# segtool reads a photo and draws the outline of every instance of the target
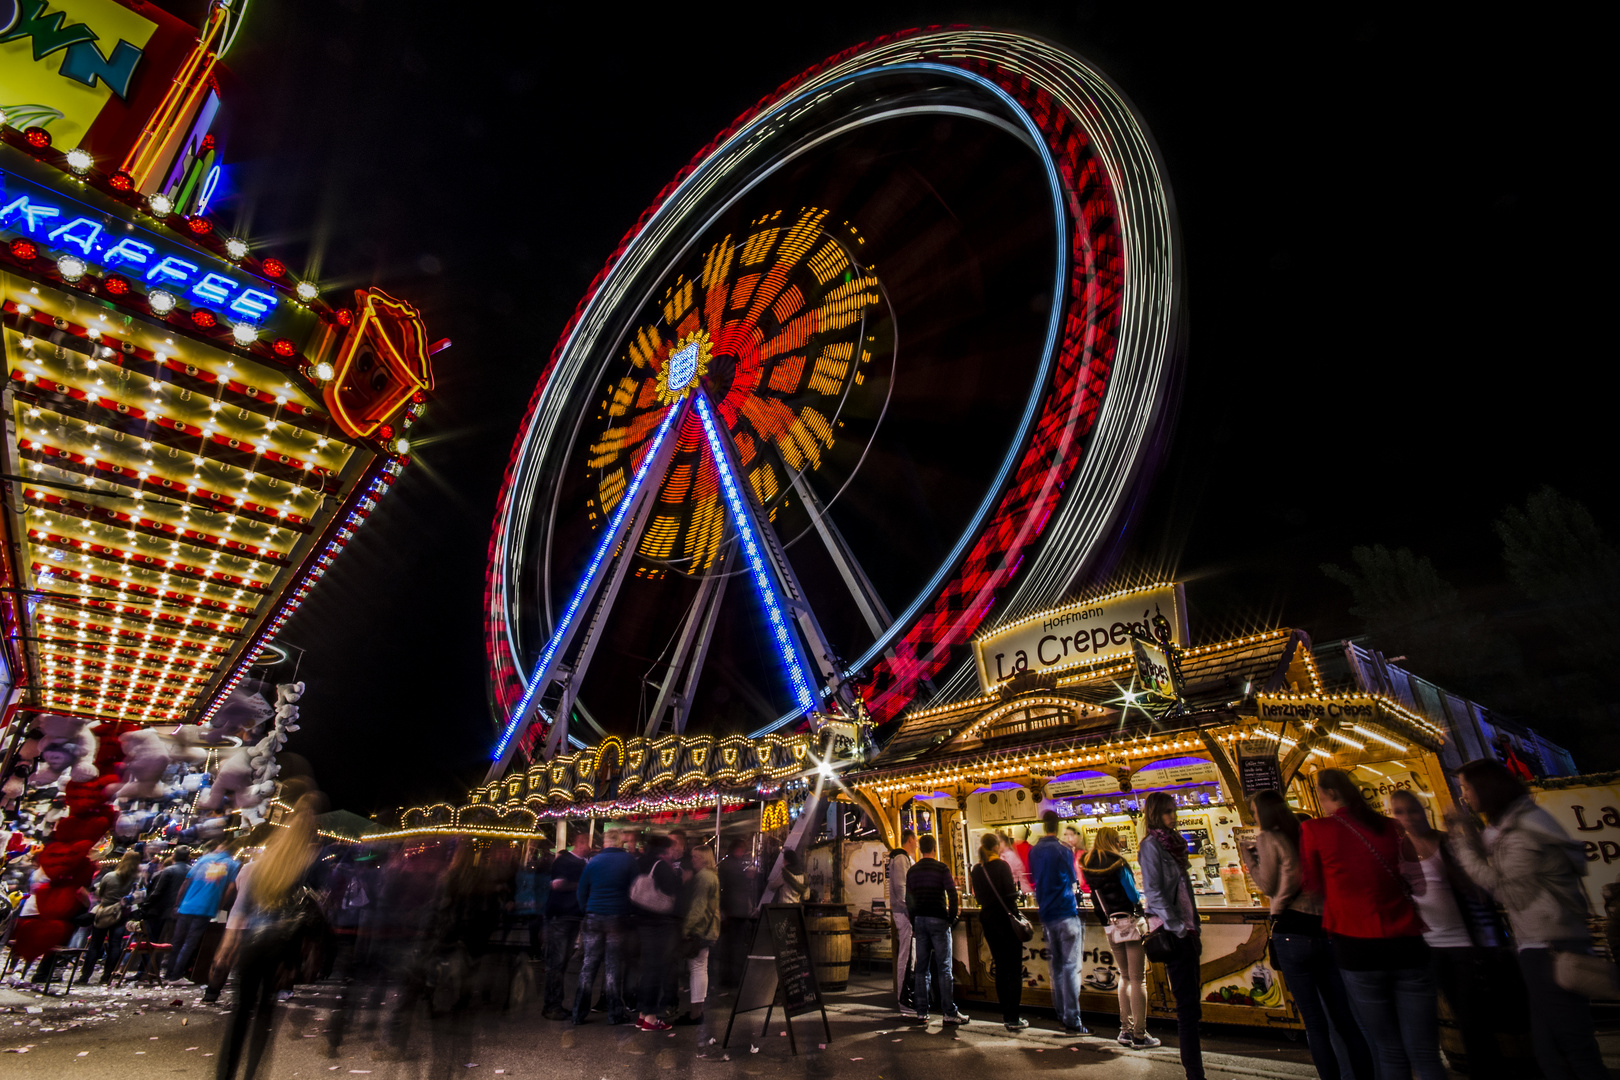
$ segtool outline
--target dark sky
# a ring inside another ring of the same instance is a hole
[[[620,237],[678,168],[736,116],[792,75],[850,44],[919,23],[962,22],[1040,33],[1089,58],[1131,96],[1163,151],[1184,231],[1191,330],[1180,416],[1162,474],[1132,530],[1129,563],[1188,580],[1195,637],[1260,624],[1301,626],[1323,641],[1355,631],[1346,593],[1317,569],[1362,542],[1413,546],[1467,591],[1502,577],[1491,520],[1545,482],[1585,500],[1606,527],[1613,525],[1612,426],[1590,330],[1609,283],[1593,271],[1601,128],[1591,122],[1598,66],[1584,55],[1593,28],[1530,20],[1447,22],[1365,9],[1276,20],[1125,4],[754,6],[733,21],[683,5],[444,5],[391,0],[258,0],[229,63],[235,194],[218,215],[299,268],[306,258],[329,290],[377,284],[422,306],[432,337],[452,337],[410,469],[282,637],[304,651],[304,730],[293,739],[337,804],[360,812],[465,793],[493,739],[483,677],[482,584],[495,497],[523,406],[565,320]]]

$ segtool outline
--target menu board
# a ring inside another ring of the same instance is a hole
[[[786,1015],[792,1017],[818,1009],[819,997],[809,950],[803,910],[800,906],[771,904],[765,908],[775,954],[774,958],[780,989],[780,1002]]]

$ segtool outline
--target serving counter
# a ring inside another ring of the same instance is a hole
[[[1281,977],[1270,965],[1267,955],[1269,933],[1265,906],[1199,906],[1203,944],[1201,983],[1205,1020],[1218,1023],[1298,1029],[1303,1027]],[[1088,907],[1085,911],[1081,963],[1082,1009],[1087,1015],[1118,1014],[1117,988],[1120,975],[1104,931]],[[994,971],[989,947],[982,935],[977,908],[965,908],[955,930],[954,953],[957,996],[962,1000],[996,1002]],[[1051,1008],[1048,954],[1042,925],[1035,907],[1020,908],[1035,928],[1034,938],[1023,946],[1023,1002],[1032,1006]],[[1174,1018],[1175,1008],[1163,965],[1148,964],[1147,975],[1149,1013],[1154,1017]]]

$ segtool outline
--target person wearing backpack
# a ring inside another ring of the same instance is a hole
[[[576,896],[585,920],[582,929],[582,963],[573,1009],[572,1023],[577,1026],[588,1022],[592,1003],[591,996],[596,975],[605,968],[604,979],[610,1025],[622,1023],[626,1017],[621,985],[625,972],[625,946],[632,933],[630,888],[638,875],[636,858],[621,848],[622,834],[615,828],[605,833],[603,850],[589,861],[579,879]]]
[[[1094,913],[1108,937],[1115,964],[1119,972],[1118,998],[1120,1010],[1119,1044],[1130,1049],[1149,1049],[1160,1045],[1160,1040],[1147,1034],[1145,1029],[1147,1002],[1146,981],[1146,957],[1139,920],[1145,914],[1133,873],[1121,854],[1117,829],[1103,826],[1096,834],[1092,850],[1081,857],[1080,870],[1089,889]]]
[[[1581,878],[1588,872],[1584,850],[1545,809],[1538,807],[1521,781],[1499,762],[1483,759],[1464,764],[1458,781],[1467,806],[1483,815],[1489,827],[1482,831],[1472,813],[1454,809],[1445,819],[1452,827],[1447,845],[1464,873],[1505,907],[1517,946],[1519,966],[1528,990],[1534,1052],[1547,1080],[1605,1080],[1608,1076],[1596,1038],[1589,997],[1577,987],[1565,986],[1559,970],[1561,953],[1595,961],[1587,922],[1588,904]]]
[[[1315,782],[1322,817],[1301,823],[1300,856],[1303,890],[1322,895],[1322,926],[1329,936],[1354,1015],[1373,1052],[1376,1080],[1448,1080],[1439,1051],[1437,988],[1422,922],[1411,900],[1407,883],[1399,869],[1401,843],[1398,825],[1368,804],[1355,780],[1343,770],[1328,768],[1317,772]]]
[[[641,949],[641,978],[637,999],[640,1016],[636,1026],[641,1031],[667,1031],[673,1026],[662,1018],[662,1013],[676,1004],[668,995],[671,959],[679,924],[677,901],[682,882],[677,864],[682,853],[674,838],[657,834],[649,838],[646,853],[641,857],[640,872],[633,882],[630,893]]]

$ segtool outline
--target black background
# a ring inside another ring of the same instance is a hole
[[[545,358],[591,278],[646,204],[702,144],[790,76],[848,45],[919,23],[968,22],[1043,34],[1089,58],[1132,97],[1162,149],[1184,232],[1191,334],[1180,420],[1159,481],[1137,514],[1121,575],[1174,575],[1188,583],[1195,638],[1277,624],[1304,627],[1320,642],[1355,631],[1346,592],[1318,570],[1361,542],[1413,546],[1480,603],[1493,604],[1502,574],[1491,520],[1545,482],[1585,501],[1606,527],[1613,522],[1609,412],[1593,329],[1612,309],[1592,252],[1607,245],[1613,215],[1595,212],[1608,124],[1594,125],[1596,28],[1548,22],[1527,7],[1451,20],[1362,7],[1265,15],[1116,4],[843,7],[660,5],[451,5],[400,0],[257,0],[228,63],[231,128],[223,146],[237,190],[215,216],[335,290],[375,283],[422,306],[433,338],[451,337],[409,469],[281,639],[304,650],[304,728],[292,741],[338,804],[361,812],[465,793],[493,740],[483,678],[482,582],[494,502],[517,423]]]

